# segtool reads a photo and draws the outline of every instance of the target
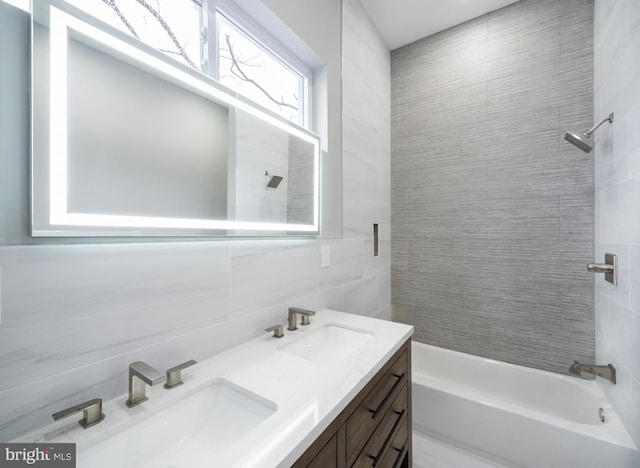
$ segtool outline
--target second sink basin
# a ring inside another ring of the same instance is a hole
[[[218,379],[202,389],[188,396],[179,402],[77,454],[78,466],[103,467],[161,467],[198,466],[205,460],[209,460],[209,466],[215,466],[216,454],[222,454],[238,440],[265,420],[277,410],[276,405],[226,380]]]
[[[284,346],[279,350],[316,362],[331,362],[343,359],[366,343],[371,338],[372,334],[364,330],[360,330],[346,327],[334,324],[326,324],[315,330],[311,331],[292,342]]]

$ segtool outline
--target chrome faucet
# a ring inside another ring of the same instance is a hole
[[[297,329],[297,315],[302,315],[301,325],[305,326],[310,324],[310,317],[315,315],[314,311],[299,308],[295,307],[290,307],[288,310],[288,330],[293,331]]]
[[[126,402],[127,407],[133,407],[149,399],[145,395],[145,385],[153,386],[165,382],[166,378],[164,373],[155,369],[141,361],[135,361],[130,364],[129,369],[129,398]]]
[[[171,368],[166,371],[166,382],[164,388],[168,389],[172,389],[177,387],[183,384],[181,373],[181,371],[198,363],[194,360],[190,360]]]
[[[83,418],[78,421],[81,426],[86,429],[104,420],[105,416],[102,411],[102,399],[96,398],[79,404],[53,414],[52,416],[55,421],[69,416],[78,412],[83,411]]]
[[[284,337],[283,330],[283,325],[279,324],[272,326],[265,329],[264,331],[269,332],[273,332],[273,337],[276,338],[282,338]]]
[[[599,365],[582,364],[575,360],[574,363],[570,366],[569,371],[572,374],[587,380],[593,380],[597,376],[610,380],[614,384],[616,384],[616,369],[612,364],[597,366]],[[582,371],[590,375],[582,376]]]

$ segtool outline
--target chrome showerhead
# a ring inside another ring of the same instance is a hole
[[[572,131],[567,131],[565,134],[565,139],[580,149],[587,153],[591,152],[594,146],[594,142],[593,138],[585,133],[580,133]]]
[[[614,119],[614,115],[612,112],[609,116],[599,122],[593,127],[591,129],[584,133],[572,131],[567,131],[565,134],[565,139],[583,151],[587,153],[591,152],[595,144],[592,136],[595,130],[604,123],[607,122],[612,123]]]

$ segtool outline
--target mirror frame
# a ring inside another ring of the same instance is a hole
[[[156,236],[312,236],[320,234],[320,162],[321,146],[319,136],[266,110],[228,89],[214,80],[166,57],[160,52],[111,27],[98,27],[99,21],[62,0],[40,0],[34,3],[32,23],[37,22],[49,27],[49,66],[48,152],[41,148],[35,137],[35,110],[32,103],[31,204],[31,231],[33,237]],[[76,213],[68,211],[67,160],[67,44],[69,37],[80,37],[93,47],[205,98],[233,109],[242,110],[287,133],[313,145],[313,224],[293,224],[226,220]],[[35,72],[32,67],[32,91]]]

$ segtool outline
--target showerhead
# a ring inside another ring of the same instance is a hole
[[[592,137],[584,133],[580,133],[572,131],[567,131],[565,134],[565,139],[583,151],[587,153],[591,152],[594,146],[594,141]]]
[[[614,115],[612,112],[610,115],[596,124],[596,125],[586,132],[582,133],[581,132],[567,131],[565,134],[565,140],[571,143],[583,151],[587,153],[591,152],[595,144],[592,136],[595,130],[604,123],[607,122],[612,123],[614,119]]]
[[[272,188],[277,188],[282,180],[283,180],[283,177],[281,176],[273,175],[267,184],[267,187]]]

